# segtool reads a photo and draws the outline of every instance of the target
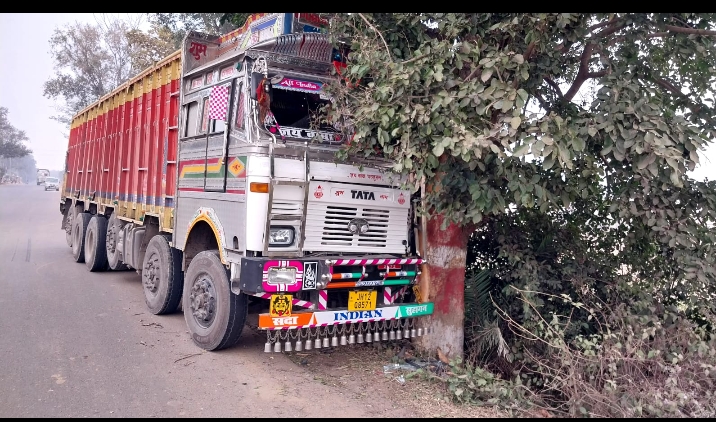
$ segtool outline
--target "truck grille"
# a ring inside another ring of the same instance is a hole
[[[389,222],[389,210],[375,210],[366,208],[362,208],[335,206],[327,206],[322,235],[321,240],[321,245],[354,246],[360,246],[385,248],[387,241],[387,230]],[[348,222],[354,218],[364,218],[368,223],[370,228],[367,233],[360,235],[350,233],[348,229]]]
[[[402,242],[406,239],[407,231],[407,210],[397,209],[377,209],[369,207],[334,205],[328,205],[309,203],[306,227],[306,240],[303,248],[308,251],[361,252],[377,252],[404,253],[405,247]],[[369,223],[369,231],[361,235],[349,233],[348,224],[352,218],[363,218]]]

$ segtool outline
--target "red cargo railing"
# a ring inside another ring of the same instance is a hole
[[[141,222],[145,215],[156,215],[159,219],[163,231],[171,231],[171,211],[174,205],[178,132],[178,110],[180,75],[180,53],[178,51],[103,97],[77,114],[73,119],[68,146],[67,171],[63,198],[74,197],[84,202],[96,203],[100,213],[105,213],[110,206],[120,216]]]

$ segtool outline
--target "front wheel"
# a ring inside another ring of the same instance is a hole
[[[158,315],[176,312],[181,299],[183,287],[183,275],[181,267],[181,251],[171,247],[167,238],[163,235],[156,235],[150,241],[145,252],[142,270],[142,282],[146,305],[153,314]]]
[[[248,305],[247,296],[243,293],[236,295],[230,291],[229,277],[226,269],[220,260],[218,251],[203,251],[196,255],[191,261],[185,275],[182,305],[186,322],[194,342],[198,346],[209,351],[218,350],[233,346],[238,342],[246,320]]]

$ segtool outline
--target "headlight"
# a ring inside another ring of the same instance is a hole
[[[268,283],[273,285],[282,284],[296,284],[296,268],[294,267],[287,268],[271,267],[268,272]]]
[[[290,227],[278,227],[274,228],[270,228],[269,237],[269,246],[289,246],[293,244],[294,240],[294,228]]]

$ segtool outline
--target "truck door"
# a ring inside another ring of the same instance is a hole
[[[219,89],[212,89],[211,95],[203,98],[201,131],[206,133],[205,165],[204,182],[204,192],[226,192],[227,158],[229,122],[232,111],[234,80],[215,86]],[[212,119],[217,113],[224,118]]]

